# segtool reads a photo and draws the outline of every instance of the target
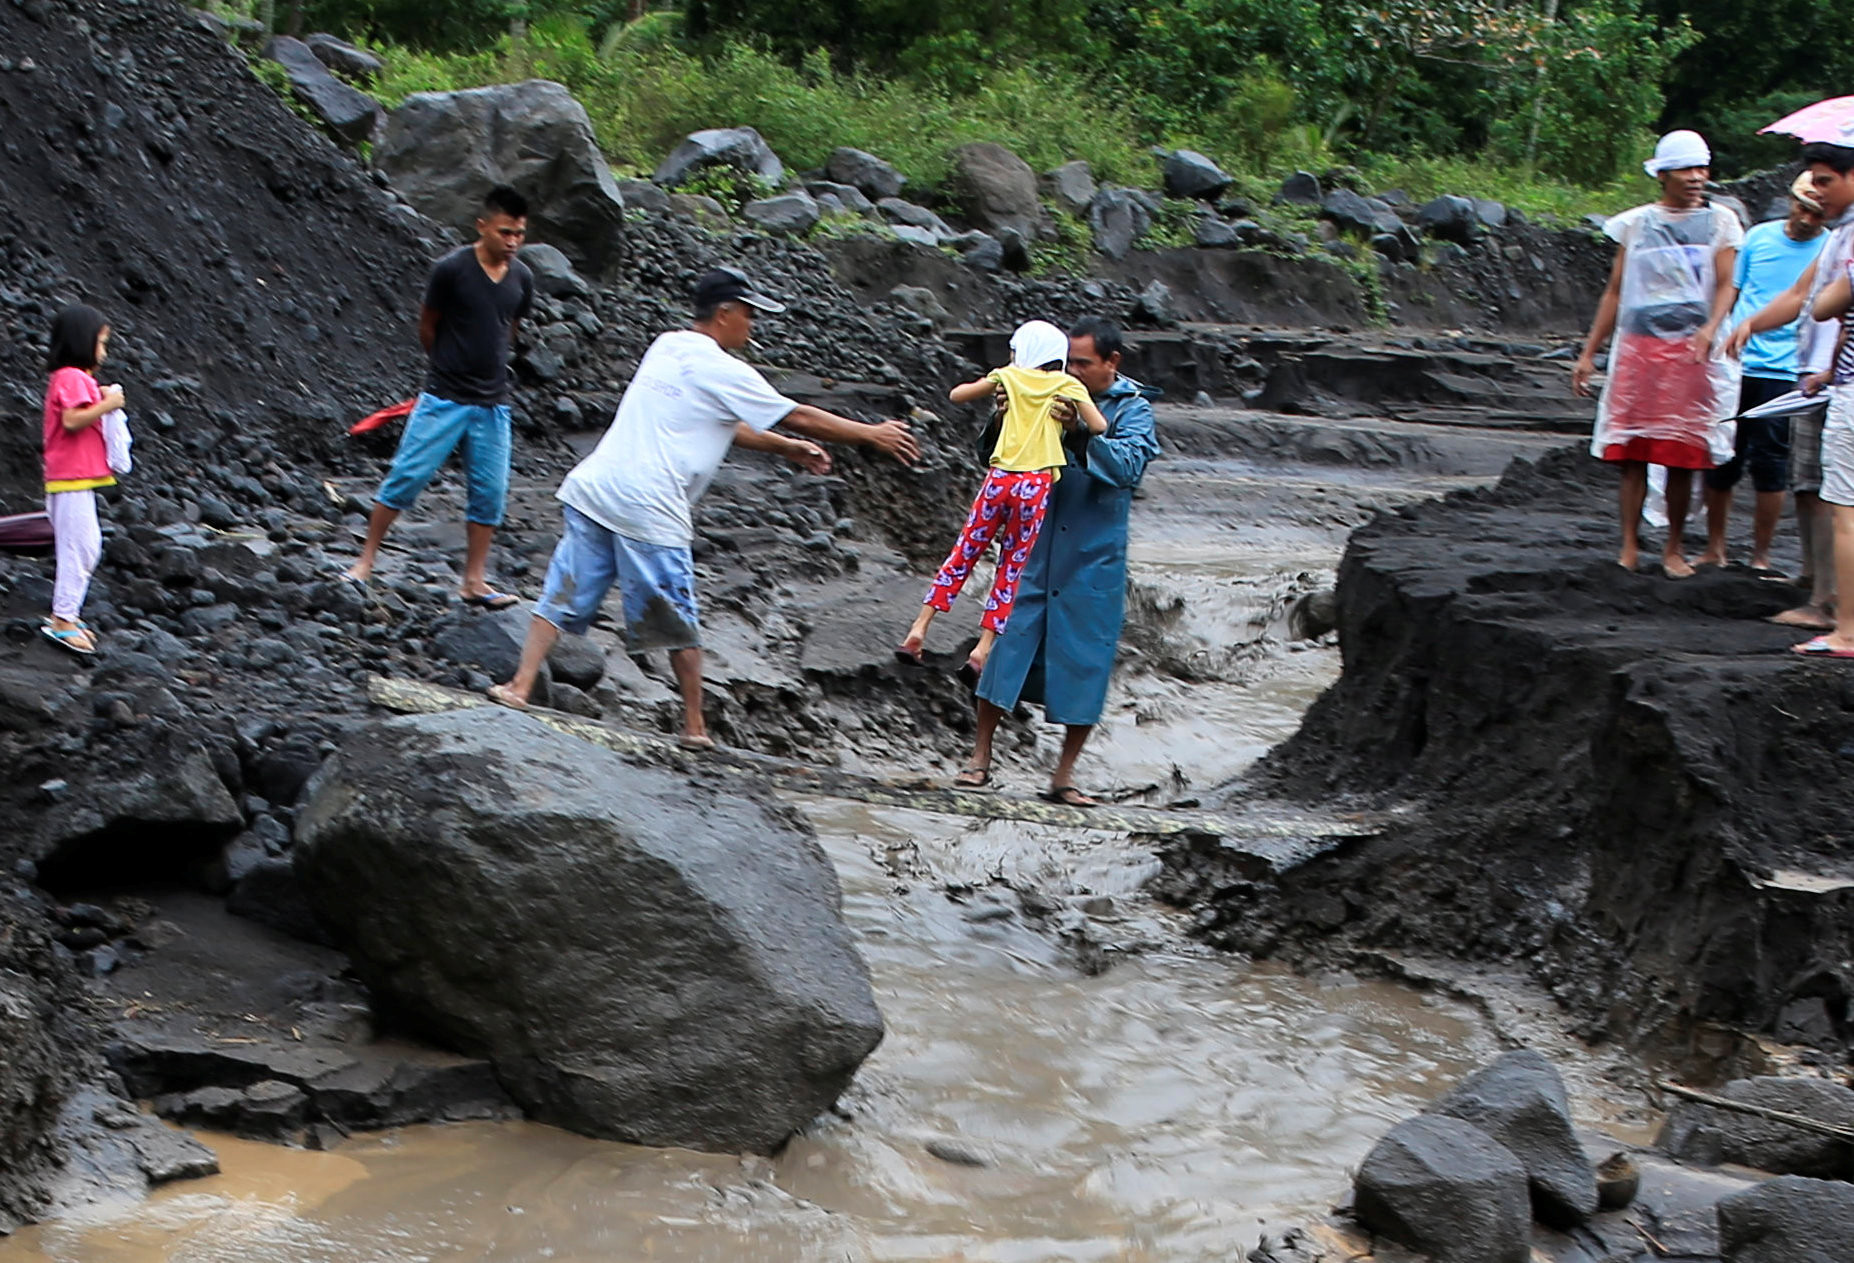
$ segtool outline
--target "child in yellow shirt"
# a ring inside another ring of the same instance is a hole
[[[1021,576],[1044,520],[1050,490],[1065,462],[1058,408],[1072,406],[1088,429],[1097,435],[1106,429],[1106,420],[1080,382],[1062,370],[1067,360],[1068,337],[1052,323],[1036,320],[1021,325],[1011,338],[1012,363],[975,380],[953,387],[948,396],[954,404],[976,402],[1002,391],[1006,400],[1001,432],[990,456],[990,470],[972,506],[968,521],[939,571],[905,640],[895,651],[900,659],[920,663],[926,633],[935,613],[948,610],[995,536],[1001,546],[994,582],[985,607],[979,641],[960,674],[975,684],[996,638],[1006,627]]]

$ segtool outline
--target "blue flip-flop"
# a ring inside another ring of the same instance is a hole
[[[89,634],[86,628],[80,626],[68,629],[59,629],[46,622],[40,626],[41,634],[54,644],[67,651],[80,656],[95,656],[97,652],[94,644],[87,646],[77,643],[77,638]]]
[[[464,605],[489,611],[498,611],[510,608],[520,603],[520,598],[515,595],[493,590],[480,594],[459,596]]]

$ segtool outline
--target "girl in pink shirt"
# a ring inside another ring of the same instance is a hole
[[[115,483],[100,422],[104,416],[125,406],[121,387],[100,388],[93,375],[106,357],[110,328],[101,314],[89,306],[75,305],[61,311],[52,324],[48,365],[50,373],[44,404],[44,470],[47,510],[55,540],[56,570],[51,616],[41,627],[42,635],[63,649],[86,656],[96,653],[96,633],[78,617],[93,573],[101,555],[101,532],[96,509],[95,489]]]

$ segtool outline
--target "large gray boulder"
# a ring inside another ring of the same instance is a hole
[[[907,182],[905,177],[892,165],[870,153],[850,147],[840,147],[832,152],[826,164],[825,173],[831,181],[854,186],[874,203],[886,198],[897,197]]]
[[[1010,227],[1027,238],[1035,238],[1043,219],[1036,174],[1025,161],[1004,146],[989,141],[963,144],[954,151],[951,186],[959,209],[973,224],[994,233]]]
[[[372,84],[385,67],[383,61],[375,55],[327,33],[313,33],[304,37],[303,42],[324,65],[337,74],[353,82]]]
[[[700,170],[715,166],[731,166],[747,174],[757,176],[774,186],[784,185],[785,166],[757,131],[749,126],[705,130],[690,134],[661,163],[651,178],[658,184],[668,188],[677,187]]]
[[[820,200],[827,196],[834,197],[842,209],[869,218],[876,218],[875,204],[857,186],[826,180],[817,180],[805,184],[806,191]]]
[[[1680,1102],[1669,1116],[1656,1143],[1682,1161],[1713,1165],[1730,1162],[1780,1174],[1793,1174],[1828,1179],[1854,1180],[1854,1145],[1773,1120],[1691,1102]],[[1854,1131],[1854,1090],[1824,1079],[1763,1076],[1730,1081],[1717,1094],[1723,1098],[1809,1118]]]
[[[1849,1263],[1854,1260],[1854,1184],[1792,1176],[1783,1176],[1720,1199],[1717,1208],[1721,1263]]]
[[[1359,233],[1368,237],[1379,234],[1398,234],[1404,227],[1401,220],[1388,204],[1374,198],[1366,198],[1349,189],[1338,188],[1327,194],[1321,201],[1321,215],[1343,230]]]
[[[1421,1115],[1398,1124],[1373,1148],[1358,1171],[1355,1186],[1355,1211],[1360,1222],[1369,1229],[1433,1257],[1435,1263],[1528,1263],[1530,1223],[1526,1173],[1518,1158],[1475,1126],[1449,1116]]]
[[[1293,205],[1318,206],[1322,200],[1322,190],[1318,179],[1314,174],[1304,171],[1296,171],[1283,180],[1275,197],[1276,202]]]
[[[1145,203],[1130,190],[1109,186],[1101,189],[1089,205],[1087,216],[1095,249],[1110,259],[1122,259],[1151,227],[1152,217]]]
[[[533,716],[488,707],[384,721],[355,730],[310,784],[298,821],[294,863],[315,907],[370,989],[381,1014],[457,1051],[489,1059],[510,1095],[536,1118],[593,1136],[716,1151],[771,1151],[833,1103],[883,1034],[867,971],[842,920],[836,873],[798,818],[740,782],[697,781],[562,734]]]
[[[570,260],[556,247],[543,243],[535,243],[523,247],[519,254],[520,261],[530,269],[537,292],[550,297],[583,297],[590,294],[590,288],[573,268]]]
[[[326,129],[338,139],[351,146],[367,140],[373,135],[382,117],[381,107],[372,97],[335,77],[312,49],[302,41],[288,36],[276,36],[268,45],[265,56],[283,67],[289,79],[292,91],[318,118]]]
[[[1165,160],[1162,171],[1163,183],[1167,196],[1180,199],[1214,201],[1234,183],[1233,178],[1225,172],[1211,159],[1199,152],[1187,149],[1180,149],[1170,154]]]
[[[1559,1074],[1544,1055],[1532,1049],[1521,1049],[1505,1054],[1472,1075],[1430,1106],[1428,1113],[1458,1118],[1479,1128],[1518,1158],[1526,1170],[1534,1212],[1540,1221],[1563,1229],[1586,1222],[1598,1210],[1597,1174],[1575,1133],[1565,1089]]]
[[[496,184],[510,185],[530,199],[529,239],[557,245],[577,266],[597,275],[618,261],[623,248],[624,202],[582,107],[561,84],[543,80],[450,92],[414,94],[388,116],[383,138],[375,152],[375,162],[414,207],[439,222],[468,231],[480,212],[482,197]]]
[[[1044,173],[1038,182],[1041,193],[1064,212],[1078,215],[1084,213],[1098,190],[1090,165],[1086,161],[1076,160],[1064,164]]]
[[[818,223],[823,213],[817,200],[804,190],[800,189],[789,193],[748,202],[742,209],[741,217],[762,231],[784,234],[801,234],[808,231]]]

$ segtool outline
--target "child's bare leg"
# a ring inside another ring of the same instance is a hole
[[[1707,547],[1694,564],[1700,566],[1722,566],[1727,564],[1726,532],[1734,495],[1734,490],[1723,490],[1706,486],[1703,493],[1707,522]]]

